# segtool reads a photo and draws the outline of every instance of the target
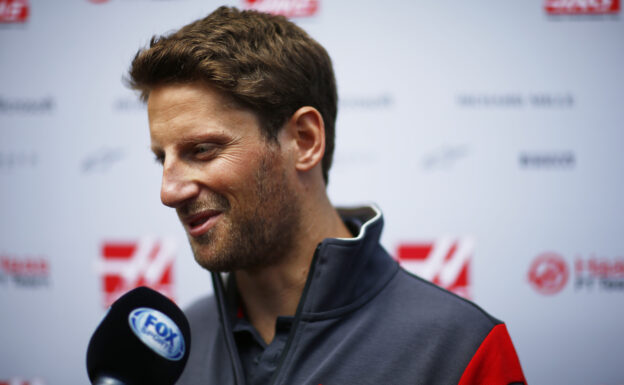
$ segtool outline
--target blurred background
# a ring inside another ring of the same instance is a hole
[[[506,322],[530,385],[624,385],[624,218],[624,27],[619,0],[330,1],[326,0],[235,0],[224,4],[288,15],[327,48],[334,62],[340,97],[336,152],[328,190],[334,203],[343,207],[375,202],[385,214],[384,245],[406,268],[471,300]],[[146,284],[173,298],[182,308],[212,290],[209,274],[196,265],[176,214],[159,202],[160,169],[150,152],[146,109],[121,81],[137,49],[146,45],[152,35],[170,32],[207,14],[223,3],[211,0],[0,0],[0,385],[59,385],[88,383],[84,358],[89,338],[112,301],[134,286]]]

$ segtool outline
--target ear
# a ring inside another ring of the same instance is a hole
[[[317,165],[321,163],[325,150],[325,129],[322,115],[314,107],[306,106],[300,108],[293,114],[288,123],[288,131],[295,144],[295,166],[298,171],[308,171],[312,169]]]

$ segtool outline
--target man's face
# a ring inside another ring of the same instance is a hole
[[[197,262],[211,271],[230,271],[255,268],[275,263],[292,248],[299,226],[299,204],[290,181],[285,159],[278,143],[268,141],[262,135],[257,117],[250,111],[236,107],[211,87],[201,84],[176,84],[157,87],[149,94],[148,111],[152,150],[163,166],[161,200],[165,205],[175,208],[188,236]]]

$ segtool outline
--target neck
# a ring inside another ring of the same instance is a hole
[[[305,285],[316,246],[326,238],[348,238],[352,236],[324,193],[323,198],[311,207],[306,207],[302,212],[302,221],[301,234],[296,247],[280,259],[281,263],[252,270],[240,270],[235,272],[238,290],[245,307],[248,318],[267,344],[271,342],[274,337],[276,320],[278,316],[294,316]]]

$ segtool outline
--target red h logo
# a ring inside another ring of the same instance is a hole
[[[173,299],[173,265],[175,258],[175,243],[168,239],[154,239],[145,237],[136,242],[106,242],[102,245],[101,254],[101,259],[98,265],[98,269],[102,276],[104,295],[104,304],[107,308],[124,293],[138,286],[148,286]]]
[[[469,265],[474,249],[474,241],[470,238],[455,239],[444,237],[432,242],[407,243],[399,246],[396,258],[405,269],[446,289],[466,298],[470,298]]]

